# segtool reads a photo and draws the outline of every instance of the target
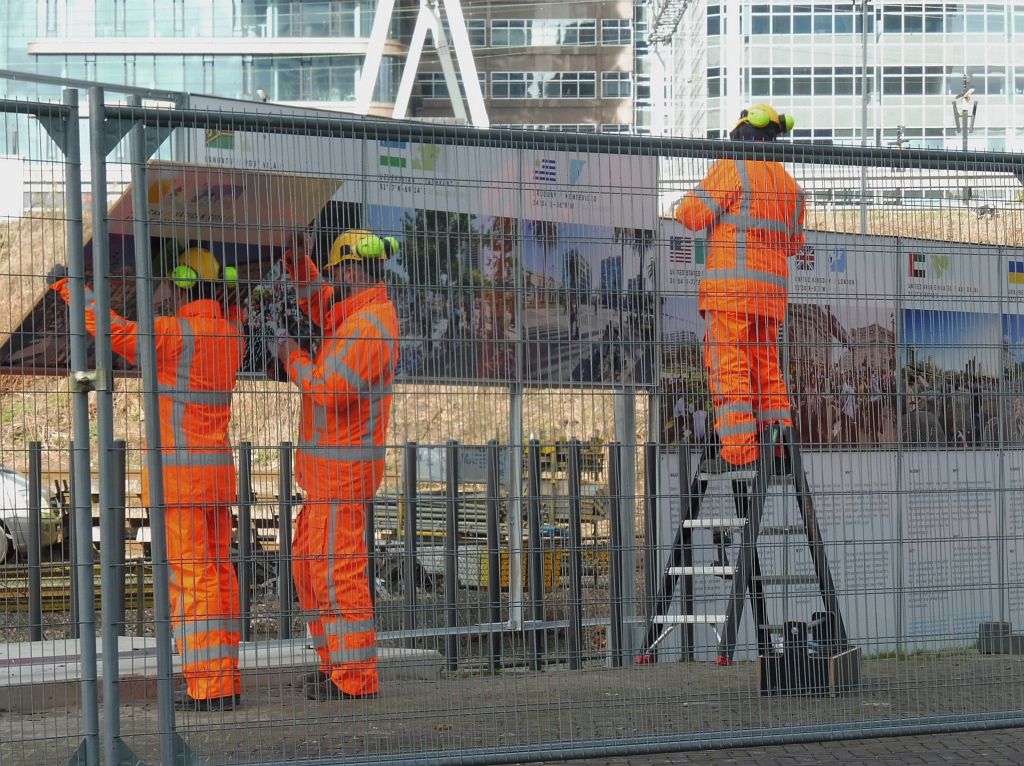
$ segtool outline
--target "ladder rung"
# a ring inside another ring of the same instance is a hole
[[[816,575],[762,575],[756,578],[759,582],[768,585],[789,585],[812,584],[818,584],[818,580]]]
[[[723,480],[752,482],[755,477],[755,471],[748,469],[715,473],[699,472],[698,479],[702,482],[710,482]],[[779,475],[774,474],[769,477],[768,486],[785,486],[792,483],[792,474]]]
[[[735,574],[735,567],[730,565],[725,565],[713,566],[702,566],[670,567],[666,570],[669,575],[679,576],[684,575],[709,576],[726,576]]]
[[[652,621],[656,624],[706,624],[710,625],[723,624],[725,621],[725,615],[699,614],[692,615],[658,615],[654,616]]]
[[[760,630],[766,630],[772,633],[778,633],[784,631],[784,625],[778,624],[758,624],[757,629]]]
[[[802,535],[806,533],[805,528],[801,525],[767,525],[759,528],[759,535],[762,536],[768,535],[773,536]]]
[[[726,517],[712,518],[701,518],[684,520],[682,524],[683,528],[736,528],[746,526],[747,520],[739,517]]]

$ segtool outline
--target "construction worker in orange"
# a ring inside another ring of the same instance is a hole
[[[364,230],[347,230],[334,240],[321,276],[302,241],[284,256],[302,308],[324,332],[323,341],[314,359],[281,329],[277,330],[279,360],[302,395],[300,433],[295,458],[296,479],[308,497],[298,516],[294,545],[294,577],[302,609],[320,661],[318,670],[305,676],[305,697],[319,701],[374,697],[379,693],[373,605],[367,568],[366,513],[383,477],[385,440],[390,418],[393,379],[399,352],[398,317],[383,280],[387,258],[398,249],[397,239],[380,237]]]
[[[233,266],[223,269],[209,250],[193,246],[180,254],[174,267],[154,293],[155,352],[159,390],[160,431],[168,561],[173,628],[187,688],[176,694],[175,703],[179,709],[206,711],[233,709],[240,700],[241,680],[238,667],[239,623],[239,588],[229,551],[232,531],[231,505],[236,501],[236,474],[228,433],[233,389],[244,354],[244,341],[238,323],[226,319],[218,297],[226,283],[236,278]],[[132,364],[136,363],[139,338],[137,324],[112,312],[112,349]],[[86,288],[86,327],[95,335],[95,304],[91,288]],[[66,278],[51,286],[66,302],[71,300]],[[148,475],[143,474],[143,502],[150,507]]]
[[[706,322],[705,361],[716,412],[716,429],[722,445],[719,454],[706,458],[701,470],[711,473],[754,467],[760,453],[760,435],[768,422],[792,426],[789,397],[780,364],[777,345],[780,325],[785,319],[788,297],[788,259],[804,246],[805,194],[779,161],[755,159],[716,159],[705,178],[676,206],[676,218],[691,231],[708,230],[707,262],[699,290],[699,309]],[[792,130],[793,119],[761,103],[743,111],[729,138],[737,141],[769,142]]]

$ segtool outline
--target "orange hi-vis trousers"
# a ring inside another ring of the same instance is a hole
[[[789,397],[779,361],[778,344],[779,318],[741,313],[709,311],[704,314],[708,329],[705,339],[705,361],[716,413],[716,429],[722,444],[721,455],[729,463],[740,465],[755,461],[760,455],[759,436],[765,425],[773,422],[792,427]]]
[[[166,507],[166,533],[173,629],[189,696],[195,699],[208,699],[241,694],[241,679],[238,667],[238,650],[240,635],[239,589],[235,571],[230,561],[230,544],[232,529],[232,514],[227,506],[177,506]]]
[[[293,571],[297,592],[313,642],[320,659],[320,669],[329,675],[336,686],[349,695],[376,694],[379,688],[373,606],[367,570],[368,559],[365,537],[367,505],[362,502],[341,502],[336,500],[309,498],[298,516],[293,552],[294,558]]]

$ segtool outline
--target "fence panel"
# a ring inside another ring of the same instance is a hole
[[[120,738],[148,763],[187,748],[205,763],[497,761],[1019,723],[1015,625],[1019,625],[1021,424],[1020,296],[1024,279],[1022,220],[1014,156],[492,131],[347,118],[276,106],[193,98],[188,108],[104,107],[111,136],[133,133],[133,155],[110,139],[109,176],[134,182],[106,211],[108,264],[117,369],[112,434],[126,443],[127,558],[110,555],[103,593],[108,646],[120,646],[118,729],[104,729],[106,748]],[[731,394],[704,367],[726,348],[704,340],[713,313],[745,317],[770,301],[755,287],[714,306],[700,283],[724,262],[764,272],[764,243],[788,249],[788,300],[732,349],[778,345],[797,452],[787,451],[789,431],[759,453],[806,469],[807,488],[755,482],[737,504],[730,481],[711,481],[697,515],[700,464],[728,438],[736,405],[752,397],[758,410],[780,409],[734,365]],[[45,441],[51,418],[18,416],[12,405],[69,401],[54,377],[67,365],[62,307],[45,296],[0,352],[11,390],[5,392],[4,462],[27,460],[29,440]],[[779,159],[799,183],[806,206],[803,219],[779,217],[780,198],[749,198],[719,182],[723,157],[739,178]],[[675,202],[709,174],[705,219],[745,232],[737,245],[674,220]],[[723,619],[736,582],[765,597],[747,603],[727,653]],[[172,710],[172,687],[184,671],[191,696],[228,698],[214,710]],[[48,264],[31,262],[7,275],[38,301]],[[344,699],[315,674],[321,645],[337,666]],[[348,292],[383,280],[395,314]],[[140,472],[146,465],[164,479],[146,514]],[[821,615],[825,560],[842,615]],[[331,308],[314,274],[299,274],[306,253],[333,287]],[[12,743],[27,742],[37,723],[11,716]],[[44,600],[42,627],[58,618]]]

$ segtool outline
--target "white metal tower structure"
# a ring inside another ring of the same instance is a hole
[[[648,40],[651,45],[670,42],[691,0],[657,0],[653,5],[651,16],[651,23]]]
[[[420,0],[420,6],[393,111],[393,117],[405,118],[426,38],[429,31],[440,61],[444,78],[457,120],[467,121],[467,111],[452,55],[453,46],[468,104],[468,121],[476,127],[485,128],[490,126],[460,0]],[[380,0],[370,35],[369,48],[357,88],[356,113],[366,115],[369,111],[383,56],[384,45],[393,19],[395,0]],[[444,21],[451,34],[453,44],[449,45]]]

